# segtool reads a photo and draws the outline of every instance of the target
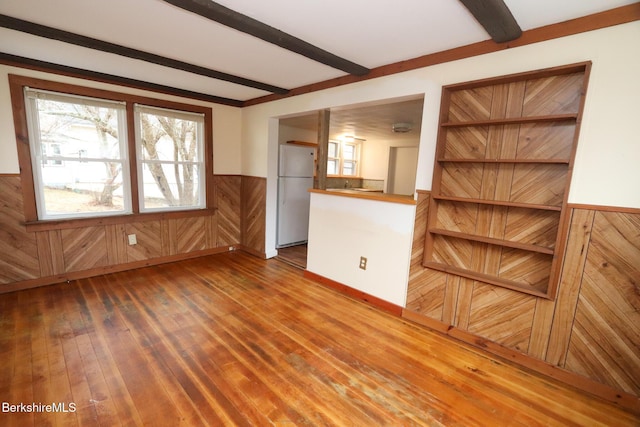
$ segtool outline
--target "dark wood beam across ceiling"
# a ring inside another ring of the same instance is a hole
[[[283,88],[252,80],[207,68],[135,49],[97,39],[42,25],[0,14],[0,27],[6,28],[34,35],[68,43],[88,48],[144,61],[151,63],[200,75],[278,94],[286,94],[288,89]]]
[[[502,43],[514,40],[518,38],[522,35],[522,31],[517,22],[503,0],[459,0],[471,13],[487,32],[496,43]]]
[[[228,27],[235,29],[304,56],[315,61],[346,72],[353,75],[360,76],[366,75],[370,70],[365,67],[335,55],[307,42],[250,17],[223,6],[210,0],[163,0],[166,2],[178,7],[219,23]]]
[[[205,101],[213,103],[238,107],[243,107],[243,101],[201,93],[129,78],[73,67],[53,63],[0,52],[0,64],[13,66],[80,78],[112,84],[116,84],[124,86],[193,99]]]

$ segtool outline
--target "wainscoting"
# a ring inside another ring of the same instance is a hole
[[[141,216],[130,222],[125,218],[119,222],[102,224],[98,221],[90,226],[62,224],[39,231],[27,231],[23,211],[21,180],[19,175],[0,175],[0,293],[105,273],[184,259],[228,250],[232,247],[240,247],[255,255],[264,257],[264,243],[266,179],[234,175],[219,175],[214,177],[215,210],[209,213],[198,212],[170,217],[154,217],[148,220]],[[137,244],[132,246],[127,244],[127,234],[137,234]]]
[[[544,371],[549,375],[562,376],[565,370],[590,380],[576,386],[607,397],[613,401],[625,399],[627,405],[638,407],[640,394],[640,271],[640,210],[605,208],[593,206],[572,206],[569,235],[557,298],[553,300],[537,297],[422,267],[423,251],[430,193],[420,190],[417,209],[406,316],[447,333]],[[548,362],[548,369],[534,360]]]

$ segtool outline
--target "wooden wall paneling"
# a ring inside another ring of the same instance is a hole
[[[217,212],[212,215],[205,217],[206,246],[208,249],[217,248],[217,241],[218,223],[217,219],[218,217]]]
[[[38,248],[38,261],[40,265],[40,277],[54,276],[62,274],[65,270],[62,243],[62,238],[60,230],[50,230],[44,231],[36,232],[36,237]]]
[[[485,120],[490,118],[493,95],[493,86],[483,86],[465,90],[454,91],[450,96],[449,104],[447,107],[447,120],[451,122],[456,122],[480,120]],[[473,105],[473,108],[469,108],[469,105]]]
[[[458,297],[460,288],[460,283],[463,277],[447,274],[447,278],[444,299],[442,315],[442,321],[448,325],[452,325],[456,324],[456,317]]]
[[[162,252],[162,256],[169,256],[172,254],[171,249],[171,245],[172,239],[169,224],[169,219],[164,219],[160,221],[160,236]],[[175,248],[173,253],[175,255]]]
[[[23,224],[25,220],[23,206],[23,199],[21,182],[19,176],[1,176],[0,181],[0,285],[39,277],[41,273],[38,258],[38,247],[35,233],[27,232]]]
[[[570,343],[565,365],[567,369],[616,388],[640,396],[640,214],[630,214],[610,212],[597,212],[595,216]]]
[[[108,259],[108,265],[117,265],[127,263],[128,259],[127,254],[127,249],[128,243],[124,224],[110,224],[105,226],[104,225]]]
[[[447,287],[448,274],[442,272],[424,268],[422,274],[415,276],[411,282],[408,291],[406,308],[421,315],[429,317],[443,322],[443,317],[445,294]]]
[[[125,240],[127,235],[136,234],[137,245],[126,245],[127,262],[140,261],[163,256],[162,221],[157,221],[150,221],[131,223],[126,224],[123,234]]]
[[[49,234],[46,230],[41,232],[36,232],[36,242],[37,246],[38,260],[40,268],[40,276],[43,277],[55,275],[54,271],[53,262],[51,255],[51,250],[49,240]]]
[[[535,304],[535,309],[532,322],[528,350],[528,354],[531,356],[541,360],[544,360],[547,353],[549,340],[549,335],[552,328],[554,314],[556,306],[556,301],[549,300],[541,298],[537,298]]]
[[[104,226],[89,227],[61,230],[65,268],[65,272],[88,270],[109,265],[109,258],[107,250],[106,232]]]
[[[570,176],[590,63],[569,66],[444,87],[434,174],[434,184],[426,234],[423,266],[551,299],[555,296],[558,274],[554,251],[562,252],[567,231],[565,210]],[[475,228],[465,227],[470,204],[477,205],[476,217],[471,220]],[[470,259],[463,240],[472,242]]]
[[[509,348],[522,352],[527,354],[536,298],[532,296],[482,283],[476,282],[473,292],[469,318],[469,324],[466,330]]]
[[[455,315],[453,325],[465,330],[468,329],[470,321],[471,308],[475,287],[477,282],[471,279],[460,277],[458,283],[459,285],[458,290]],[[478,257],[475,258],[477,261]]]
[[[256,177],[242,176],[241,191],[242,196],[241,203],[241,241],[242,245],[260,254],[265,254],[266,212],[266,179]]]
[[[176,232],[176,247],[177,253],[185,253],[194,251],[203,250],[206,248],[206,234],[205,217],[192,217],[188,218],[180,218],[175,220]]]
[[[448,275],[442,272],[428,269],[422,266],[427,219],[429,208],[430,192],[418,190],[417,194],[416,213],[415,217],[410,269],[406,308],[410,311],[439,321],[443,321],[444,302]]]
[[[552,326],[549,332],[549,343],[545,358],[547,362],[559,366],[564,366],[572,330],[579,293],[590,241],[592,228],[596,211],[583,209],[573,209],[571,213],[571,223],[558,292]]]
[[[414,278],[415,279],[419,279],[419,277],[425,270],[422,265],[422,261],[424,254],[424,243],[428,217],[430,193],[422,190],[417,190],[416,211],[414,222],[414,226],[412,246],[410,266],[409,283],[408,287],[410,292]]]
[[[584,76],[583,71],[578,73],[564,74],[528,80],[526,86],[526,93],[523,106],[523,116],[527,117],[532,116],[539,116],[574,113],[578,112],[583,94]]]
[[[242,176],[220,175],[215,175],[214,182],[216,187],[217,207],[218,219],[217,246],[226,246],[239,244],[241,240],[241,186]]]

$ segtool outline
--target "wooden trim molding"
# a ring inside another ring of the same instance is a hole
[[[416,201],[410,196],[405,196],[389,194],[384,194],[376,192],[365,192],[356,190],[330,189],[326,190],[318,189],[309,189],[309,193],[326,194],[324,195],[363,199],[376,201],[412,205],[416,205]]]
[[[584,204],[568,203],[568,207],[575,209],[580,209],[600,211],[607,212],[614,212],[632,214],[640,214],[640,208],[619,207],[613,206],[606,206],[598,205]]]
[[[346,295],[366,302],[384,311],[440,333],[444,334],[486,352],[499,357],[508,362],[513,363],[571,386],[614,403],[631,412],[640,414],[640,398],[553,365],[544,361],[493,342],[469,332],[443,322],[427,317],[350,287],[312,272],[305,270],[303,276],[308,279],[338,291]]]
[[[213,178],[213,152],[212,109],[208,107],[140,96],[22,76],[9,74],[10,92],[22,185],[25,221],[30,231],[67,228],[138,221],[145,218],[154,219],[161,218],[164,214],[168,218],[208,215],[215,210],[215,198]],[[71,94],[126,102],[128,125],[129,163],[131,187],[132,214],[112,217],[101,217],[52,221],[42,221],[38,219],[30,149],[26,115],[26,109],[23,91],[23,87],[28,87]],[[206,196],[206,208],[186,211],[157,212],[150,215],[140,213],[138,202],[137,167],[135,153],[135,141],[133,129],[133,104],[140,104],[170,109],[200,113],[204,115],[204,159]]]
[[[495,43],[492,39],[419,57],[382,66],[372,69],[370,73],[365,76],[358,76],[350,75],[291,89],[287,95],[279,95],[273,94],[245,101],[242,106],[248,106],[327,89],[375,78],[387,76],[403,72],[504,50],[591,31],[640,20],[640,3],[632,4],[579,18],[525,31],[520,38],[506,43]]]
[[[92,277],[104,274],[119,272],[184,260],[236,250],[231,246],[224,246],[215,248],[196,251],[154,258],[145,260],[107,266],[87,270],[68,272],[57,275],[10,283],[11,284],[0,285],[0,294],[23,290],[66,282],[74,280]]]
[[[579,18],[525,31],[520,38],[510,42],[498,43],[488,40],[374,68],[365,76],[348,75],[291,89],[285,94],[273,94],[244,101],[229,99],[175,88],[98,72],[51,63],[4,53],[0,53],[0,64],[18,67],[72,77],[119,85],[226,105],[245,107],[358,82],[471,57],[573,35],[640,20],[640,4],[636,3]]]
[[[80,218],[64,220],[55,220],[31,221],[25,223],[26,231],[30,232],[78,228],[101,225],[124,224],[160,220],[183,218],[190,218],[214,215],[217,209],[209,209],[187,210],[166,212],[146,213],[122,215],[118,215],[90,218]]]
[[[318,283],[338,291],[353,298],[366,302],[382,310],[397,316],[401,316],[403,308],[387,301],[353,288],[315,273],[305,270],[303,274],[304,277]]]

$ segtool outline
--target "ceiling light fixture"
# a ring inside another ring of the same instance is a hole
[[[406,133],[411,131],[412,129],[412,125],[411,123],[403,122],[397,122],[392,125],[392,131],[395,133]]]

